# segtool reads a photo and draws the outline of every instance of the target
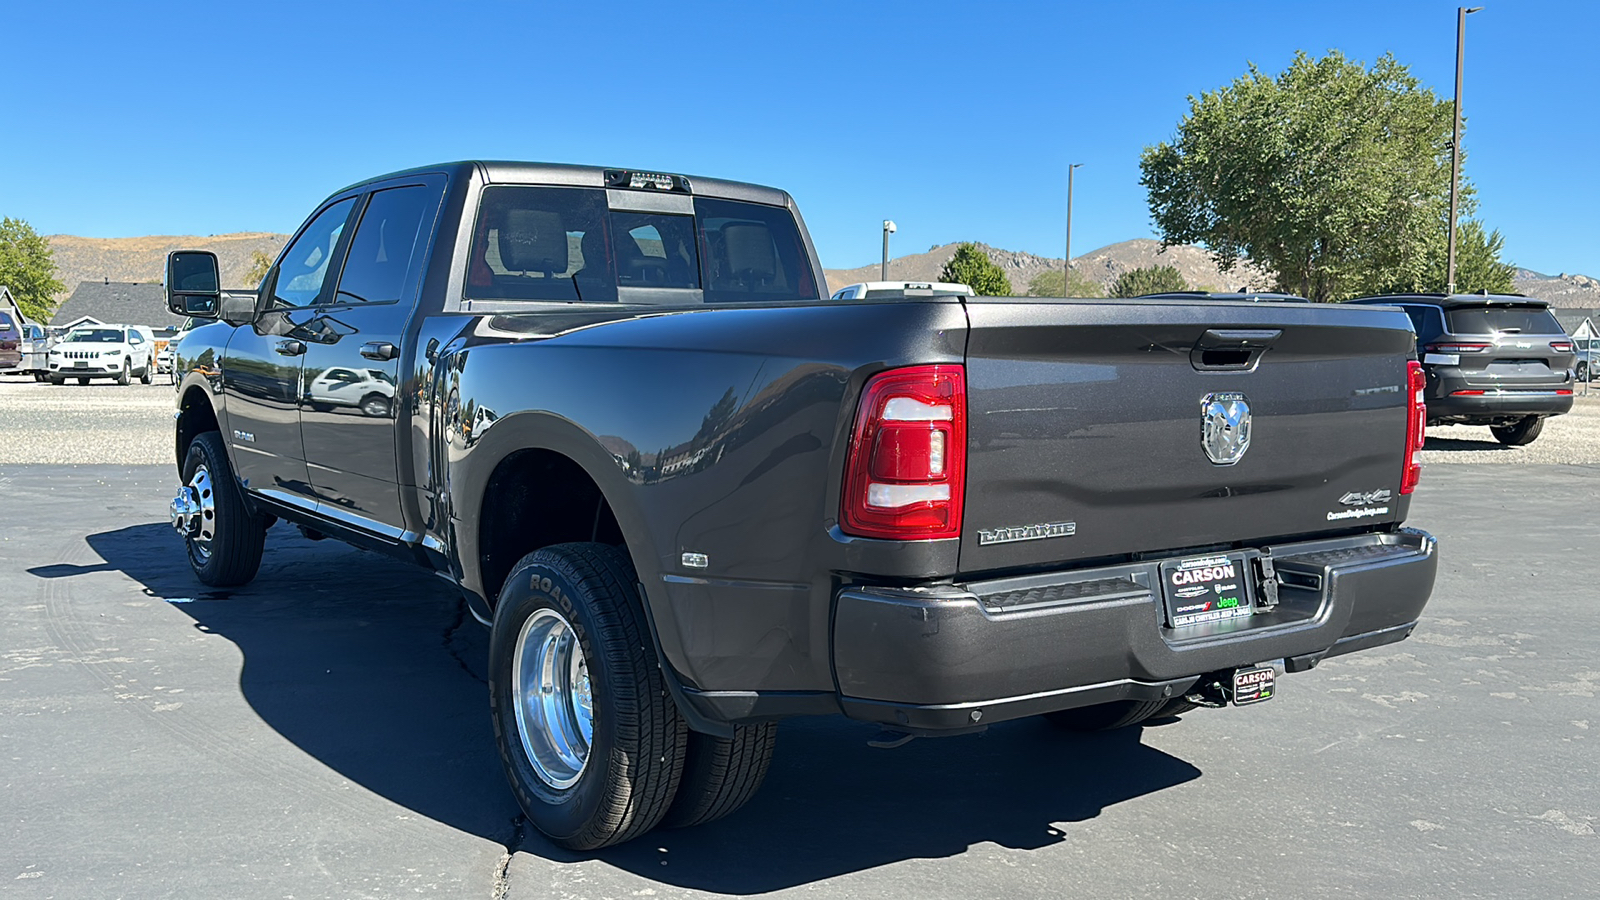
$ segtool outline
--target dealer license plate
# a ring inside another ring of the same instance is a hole
[[[1233,684],[1232,699],[1235,705],[1244,705],[1265,701],[1271,698],[1275,691],[1275,670],[1270,667],[1252,667],[1235,670],[1233,674]]]
[[[1162,562],[1160,568],[1163,596],[1170,628],[1182,628],[1249,617],[1254,613],[1249,563],[1243,554],[1217,554]]]

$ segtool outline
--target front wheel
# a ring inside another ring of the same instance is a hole
[[[643,613],[631,563],[621,550],[594,542],[550,546],[523,557],[508,576],[495,609],[489,655],[491,714],[500,757],[513,793],[532,824],[557,844],[573,850],[594,850],[639,837],[662,821],[672,803],[683,767],[687,730],[666,688]]]
[[[1542,430],[1544,417],[1536,416],[1528,416],[1508,426],[1491,426],[1491,432],[1498,441],[1509,446],[1521,446],[1529,444],[1537,438]]]
[[[175,529],[184,537],[191,567],[201,582],[211,586],[234,586],[249,582],[257,573],[263,555],[266,521],[249,510],[238,483],[231,470],[221,435],[216,431],[200,433],[191,443],[182,472],[184,483],[172,505],[170,515]]]
[[[120,385],[130,385],[132,378],[132,367],[130,359],[124,359],[123,365],[116,378],[116,382]]]
[[[146,364],[139,374],[139,379],[142,384],[148,385],[153,383],[155,366],[152,360],[147,360]]]

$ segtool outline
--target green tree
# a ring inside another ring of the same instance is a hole
[[[1100,298],[1105,296],[1105,292],[1101,285],[1076,270],[1072,270],[1070,289],[1063,285],[1063,271],[1053,268],[1041,272],[1029,281],[1027,295],[1034,297],[1051,297]]]
[[[1011,296],[1012,288],[1006,275],[975,243],[968,242],[959,245],[954,255],[944,266],[940,275],[940,281],[967,284],[980,296]]]
[[[55,305],[52,297],[64,289],[64,284],[56,279],[57,269],[50,246],[26,221],[7,217],[0,221],[0,284],[8,288],[24,314],[33,320],[47,321]]]
[[[264,252],[257,250],[252,253],[249,266],[244,277],[245,285],[252,290],[258,286],[266,275],[272,264],[272,258]]]
[[[1274,79],[1252,65],[1246,75],[1219,89],[1193,98],[1172,142],[1144,148],[1140,181],[1147,189],[1153,217],[1165,244],[1202,243],[1226,272],[1245,256],[1276,273],[1277,287],[1319,301],[1337,300],[1424,278],[1435,246],[1443,243],[1448,210],[1452,108],[1388,54],[1368,68],[1334,51],[1319,60],[1298,52],[1288,69]],[[1472,189],[1463,182],[1463,208],[1473,209]]]
[[[1171,266],[1153,266],[1131,269],[1118,276],[1109,287],[1110,297],[1126,298],[1155,293],[1190,290],[1189,286],[1177,269]]]
[[[1512,293],[1515,289],[1514,280],[1515,266],[1502,262],[1500,256],[1504,246],[1504,238],[1497,229],[1486,233],[1482,222],[1474,219],[1462,222],[1457,229],[1457,261],[1455,290],[1460,293],[1475,293],[1486,290],[1490,293]],[[1443,290],[1447,284],[1447,250],[1440,248],[1429,273],[1427,290]]]

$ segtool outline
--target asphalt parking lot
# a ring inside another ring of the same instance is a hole
[[[522,823],[495,760],[482,675],[487,638],[450,592],[373,555],[275,527],[259,579],[238,591],[209,592],[191,577],[163,510],[171,490],[170,387],[50,386],[0,379],[0,491],[8,511],[0,542],[0,876],[6,897],[675,897],[772,894],[830,898],[1111,897],[1591,897],[1600,881],[1600,503],[1600,402],[1587,399],[1528,448],[1479,447],[1471,429],[1433,430],[1411,522],[1440,536],[1442,565],[1434,597],[1413,639],[1286,678],[1273,702],[1090,736],[1063,734],[1038,721],[1003,723],[978,736],[916,741],[893,751],[867,748],[873,728],[836,719],[785,722],[769,781],[751,806],[710,827],[657,834],[594,856],[551,847]]]

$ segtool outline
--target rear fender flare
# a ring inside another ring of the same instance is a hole
[[[634,496],[634,488],[611,455],[592,434],[567,418],[546,412],[530,411],[510,414],[492,422],[476,433],[464,454],[450,463],[447,474],[454,562],[462,574],[462,587],[485,600],[491,610],[495,599],[486,595],[479,561],[481,538],[477,526],[490,479],[500,463],[512,454],[523,450],[545,450],[560,454],[576,463],[595,483],[616,519],[641,583],[647,587],[660,582],[661,561],[654,539]],[[659,640],[665,636],[654,625],[658,614],[666,614],[655,599],[661,592],[647,589],[644,599],[647,617]],[[682,660],[681,646],[663,646],[666,660]]]

